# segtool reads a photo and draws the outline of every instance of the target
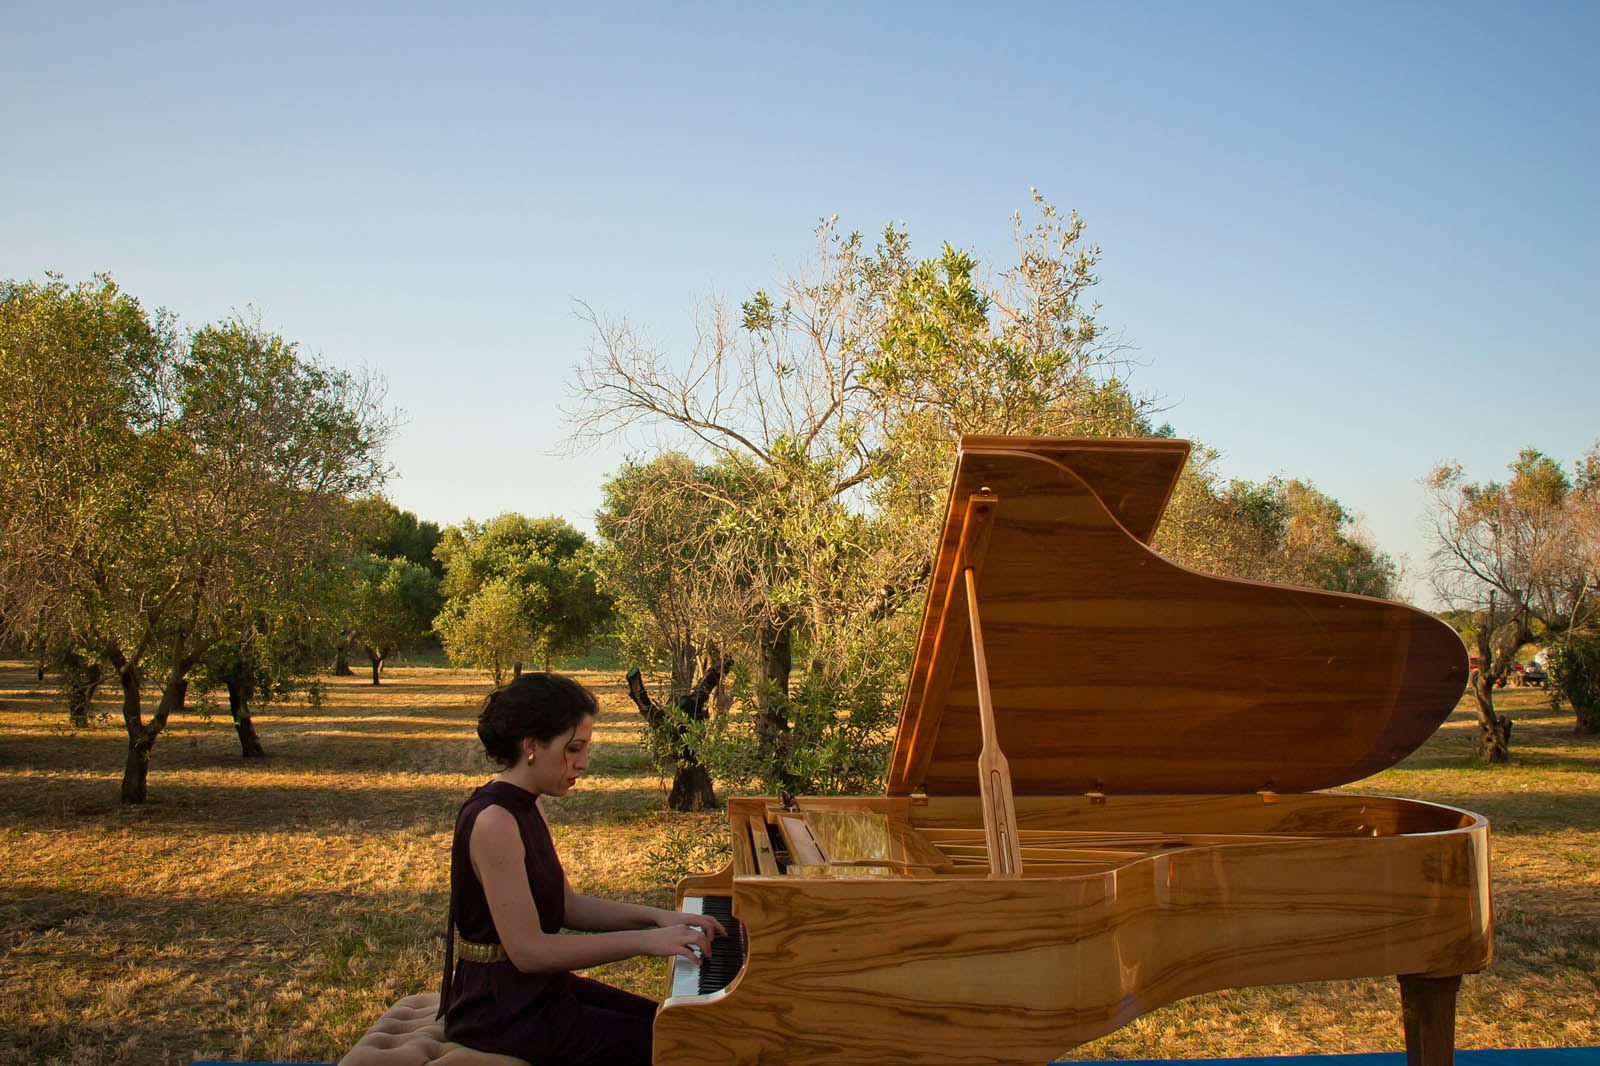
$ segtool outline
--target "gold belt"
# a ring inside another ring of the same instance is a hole
[[[457,927],[455,939],[455,960],[479,963],[492,963],[506,961],[510,958],[501,943],[477,943],[465,939]]]

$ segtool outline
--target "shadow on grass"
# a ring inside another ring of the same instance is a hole
[[[25,780],[0,780],[0,827],[29,831],[82,829],[86,823],[109,827],[177,828],[196,836],[291,830],[315,832],[336,828],[345,831],[440,832],[449,830],[458,808],[476,786],[490,779],[490,773],[458,786],[404,782],[322,786],[300,780],[291,785],[211,783],[196,785],[164,781],[153,771],[146,803],[126,806],[118,801],[120,777],[55,779],[45,786]],[[615,788],[571,796],[552,812],[552,822],[573,826],[602,825],[659,813],[663,802],[659,788]]]
[[[1581,754],[1545,755],[1536,749],[1518,748],[1514,742],[1511,749],[1511,762],[1502,766],[1487,766],[1470,753],[1458,754],[1441,754],[1414,757],[1402,764],[1401,769],[1409,771],[1440,770],[1460,771],[1464,774],[1479,773],[1504,774],[1520,770],[1529,771],[1594,774],[1600,773],[1600,744],[1593,755]]]

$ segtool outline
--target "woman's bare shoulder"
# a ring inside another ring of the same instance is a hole
[[[494,802],[483,806],[477,814],[474,825],[474,832],[479,827],[488,827],[495,831],[511,830],[515,831],[517,824],[516,819],[512,812],[505,807]]]

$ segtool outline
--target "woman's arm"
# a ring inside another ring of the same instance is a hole
[[[514,817],[504,808],[489,805],[478,814],[469,841],[469,852],[474,870],[484,889],[495,928],[511,962],[524,972],[553,972],[584,968],[637,955],[666,956],[680,955],[695,960],[711,951],[708,935],[681,922],[584,936],[543,933],[527,877],[524,850]]]
[[[714,917],[670,911],[660,908],[577,894],[568,883],[564,883],[564,923],[567,928],[594,932],[637,929],[693,924],[706,928],[707,934],[726,935],[724,928]]]

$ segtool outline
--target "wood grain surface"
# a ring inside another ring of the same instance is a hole
[[[683,881],[678,892],[730,894],[749,941],[745,968],[724,991],[664,1001],[655,1021],[656,1066],[686,1066],[712,1055],[728,1063],[851,1066],[1041,1063],[1180,997],[1225,987],[1400,975],[1410,1066],[1442,1066],[1450,1060],[1458,977],[1486,966],[1492,954],[1487,821],[1472,812],[1417,801],[1311,791],[1362,778],[1403,758],[1434,731],[1463,691],[1467,659],[1458,637],[1436,619],[1398,603],[1199,575],[1147,548],[1189,449],[1183,441],[964,439],[883,797],[802,798],[788,811],[770,797],[729,801],[732,858],[727,869]],[[1009,767],[1008,811],[978,776],[983,767]],[[764,850],[768,823],[782,827],[791,866]],[[988,541],[971,535],[970,516],[983,507]],[[1013,859],[995,852],[1002,823]]]
[[[1095,490],[1065,462],[1080,462],[1065,442],[1056,442],[1051,457],[1012,450],[963,447],[887,781],[891,794],[970,792],[981,733],[978,697],[960,587],[960,533],[967,500],[985,489],[998,498],[978,589],[991,695],[1016,794],[1304,791],[1358,780],[1397,762],[1427,738],[1452,709],[1466,681],[1466,655],[1459,638],[1439,620],[1404,605],[1363,597],[1214,577],[1189,570],[1157,555],[1124,527]],[[1103,479],[1117,452],[1096,441],[1091,453]],[[1170,486],[1156,479],[1142,489],[1163,503]]]
[[[1089,874],[996,880],[945,876],[830,880],[734,876],[734,908],[750,939],[745,971],[726,991],[701,1000],[667,1000],[656,1017],[657,1066],[699,1061],[711,1039],[730,1063],[1041,1063],[1171,1000],[1220,987],[1395,974],[1452,975],[1481,969],[1491,951],[1487,888],[1487,825],[1481,817],[1437,805],[1347,796],[1300,796],[1279,804],[1251,797],[1116,798],[1057,820],[1033,811],[1034,828],[1105,834],[1105,866]],[[1132,860],[1121,856],[1136,833],[1161,824],[1234,842],[1169,842]],[[1237,831],[1243,822],[1291,839],[1253,840]],[[1431,831],[1384,834],[1383,826],[1432,825]],[[949,830],[956,813],[946,808],[935,817]],[[938,846],[940,826],[917,826]]]

